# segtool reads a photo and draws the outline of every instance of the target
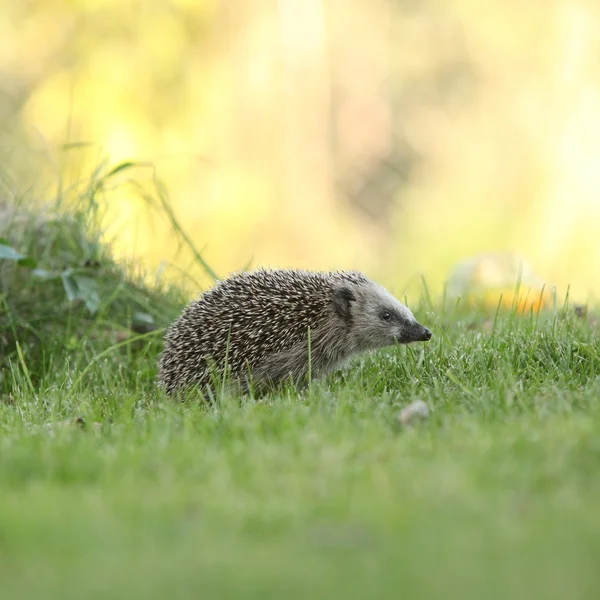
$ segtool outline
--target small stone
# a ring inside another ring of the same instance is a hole
[[[399,415],[399,420],[403,426],[408,426],[412,425],[414,421],[418,420],[425,419],[429,416],[429,409],[425,401],[417,400],[402,409]]]

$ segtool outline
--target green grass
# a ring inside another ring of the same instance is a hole
[[[579,319],[567,305],[537,316],[492,315],[424,302],[414,312],[435,332],[431,343],[391,349],[368,356],[301,394],[289,392],[259,400],[222,397],[211,409],[198,402],[172,403],[158,393],[154,381],[160,331],[116,339],[116,333],[131,326],[126,314],[144,308],[160,326],[179,310],[179,291],[148,290],[107,257],[103,272],[122,282],[123,295],[106,302],[92,315],[68,297],[48,333],[36,326],[37,340],[15,345],[27,331],[14,316],[32,317],[20,288],[5,273],[0,337],[6,338],[0,411],[0,598],[347,598],[573,599],[597,597],[600,580],[600,344],[593,316]],[[409,428],[400,425],[398,411],[416,399],[428,403],[430,418]],[[23,249],[22,236],[10,243],[35,258],[38,268],[50,268],[41,255]],[[49,300],[64,297],[61,285],[43,289]],[[101,301],[107,280],[96,276]]]

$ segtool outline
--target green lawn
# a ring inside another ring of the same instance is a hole
[[[536,318],[499,317],[496,324],[449,312],[436,314],[423,308],[416,316],[434,328],[435,338],[428,344],[385,351],[354,363],[350,369],[300,395],[291,393],[261,401],[223,399],[217,408],[170,403],[154,390],[155,355],[115,350],[96,360],[75,354],[67,366],[55,357],[34,396],[18,361],[11,374],[14,389],[0,406],[0,585],[2,598],[365,598],[557,599],[598,598],[600,579],[600,346],[593,324],[562,310]],[[402,407],[419,398],[430,407],[430,418],[408,429],[401,426],[397,416]],[[76,416],[84,417],[85,427],[55,424]]]

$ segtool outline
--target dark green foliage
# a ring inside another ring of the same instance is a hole
[[[183,295],[175,289],[168,290],[163,286],[146,283],[139,269],[116,263],[99,227],[99,202],[107,182],[120,173],[134,167],[129,162],[111,168],[99,169],[85,187],[71,190],[69,204],[64,201],[45,206],[8,199],[6,213],[0,223],[0,372],[4,374],[0,389],[9,392],[15,379],[9,373],[23,369],[36,387],[41,382],[55,359],[77,360],[85,352],[86,360],[128,337],[127,350],[153,357],[161,348],[163,328],[175,318],[184,301]],[[143,336],[144,344],[135,343],[136,334]]]

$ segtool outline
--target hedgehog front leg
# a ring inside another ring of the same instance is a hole
[[[311,358],[309,367],[308,346],[308,341],[303,341],[286,350],[269,355],[258,365],[252,370],[253,383],[260,388],[264,386],[273,387],[288,381],[299,387],[303,387],[308,383],[309,371],[311,378],[318,376],[322,369],[320,354],[314,344],[311,344]]]
[[[309,379],[314,379],[328,372],[342,360],[344,356],[343,352],[328,336],[315,332],[311,340],[311,357],[309,362],[308,341],[304,340],[286,350],[266,356],[252,371],[253,385],[260,390],[264,387],[275,387],[283,382],[290,381],[298,387],[305,387]],[[340,348],[344,347],[343,341]]]
[[[263,361],[253,369],[252,373],[253,383],[259,387],[274,387],[286,381],[291,380],[294,385],[301,386],[307,384],[308,372],[308,347],[306,343],[300,343],[293,347],[282,352],[275,353],[267,356]]]

